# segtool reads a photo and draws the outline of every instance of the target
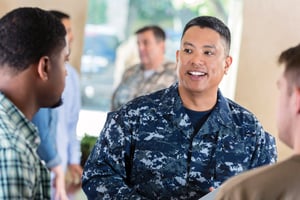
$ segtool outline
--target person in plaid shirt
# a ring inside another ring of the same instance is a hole
[[[30,199],[41,200],[50,199],[50,174],[44,163],[40,160],[37,154],[37,148],[40,142],[37,128],[31,121],[33,115],[37,112],[40,107],[58,107],[61,103],[61,97],[65,84],[66,71],[65,64],[69,56],[68,45],[66,39],[66,30],[59,20],[47,11],[38,8],[22,7],[13,10],[9,12],[0,19],[0,132],[0,199]]]

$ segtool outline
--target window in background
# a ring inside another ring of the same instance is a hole
[[[98,135],[106,119],[106,114],[110,109],[110,100],[115,87],[119,82],[125,69],[138,61],[138,57],[134,33],[137,29],[149,24],[155,24],[159,25],[166,31],[167,37],[166,57],[175,62],[175,53],[179,46],[182,29],[186,22],[192,18],[199,15],[210,15],[217,16],[230,26],[229,22],[234,23],[230,18],[229,13],[237,17],[240,13],[241,7],[240,0],[137,0],[120,0],[116,1],[104,0],[89,0],[89,7],[84,39],[84,49],[81,61],[81,87],[82,109],[80,115],[78,127],[79,136],[83,136],[83,134]],[[235,1],[233,12],[229,12],[229,7],[230,9]],[[235,82],[233,83],[233,91]]]

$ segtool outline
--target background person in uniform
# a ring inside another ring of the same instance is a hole
[[[299,199],[300,195],[299,184],[300,186],[300,175],[299,171],[300,167],[300,45],[297,45],[282,52],[278,59],[279,63],[283,65],[284,70],[279,78],[277,83],[279,91],[279,98],[277,112],[277,127],[280,140],[293,149],[293,155],[287,159],[270,166],[267,166],[255,169],[230,179],[220,188],[216,198],[218,200],[258,200],[277,199],[294,200]]]
[[[274,163],[277,158],[275,139],[265,131],[255,116],[250,112],[236,103],[224,97],[218,87],[223,77],[227,72],[232,62],[232,58],[229,54],[230,48],[230,32],[227,26],[217,18],[208,16],[201,16],[190,20],[186,25],[183,31],[180,47],[176,54],[178,82],[168,88],[134,99],[116,111],[108,113],[107,120],[94,147],[85,165],[82,180],[83,190],[89,199],[139,199],[198,199],[209,192],[210,187],[217,188],[227,179],[244,171],[260,166]]]
[[[9,12],[0,19],[0,131],[0,199],[30,199],[41,200],[50,199],[50,175],[46,166],[42,163],[37,154],[37,149],[40,142],[37,129],[31,121],[33,115],[37,112],[40,107],[55,107],[61,105],[61,97],[65,84],[65,79],[66,73],[65,64],[68,60],[69,53],[65,37],[67,33],[61,22],[48,12],[38,8],[22,7]]]
[[[133,66],[126,70],[119,85],[114,92],[112,97],[111,110],[116,110],[122,105],[126,103],[136,97],[153,92],[157,90],[165,88],[169,86],[176,81],[176,76],[175,63],[165,60],[165,44],[166,36],[164,31],[158,26],[154,25],[150,26],[146,26],[136,31],[138,48],[139,55],[141,63]]]

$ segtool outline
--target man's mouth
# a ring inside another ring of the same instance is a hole
[[[198,71],[188,71],[187,73],[188,75],[197,76],[203,76],[207,75],[207,73]]]

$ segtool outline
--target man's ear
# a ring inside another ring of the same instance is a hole
[[[178,62],[179,56],[179,50],[176,50],[176,64]]]
[[[49,58],[48,56],[44,56],[42,57],[41,57],[38,63],[37,70],[38,68],[38,73],[39,77],[43,80],[47,80],[48,79],[49,67],[50,67],[49,64]]]
[[[298,115],[299,113],[300,115],[300,87],[296,87],[295,90],[295,105],[297,110],[296,110]]]
[[[226,75],[232,63],[232,57],[231,56],[227,56],[225,60],[225,66],[224,70],[225,70],[224,72]]]

